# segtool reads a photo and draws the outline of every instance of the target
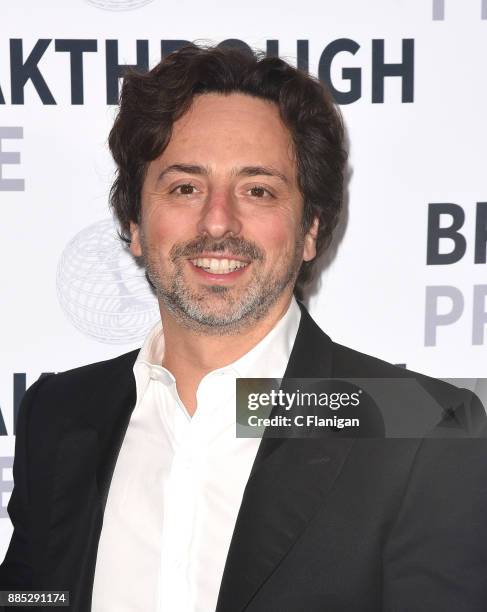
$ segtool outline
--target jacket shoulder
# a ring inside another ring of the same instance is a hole
[[[139,349],[134,350],[113,358],[77,367],[64,371],[41,376],[41,380],[44,378],[48,379],[43,385],[44,390],[50,389],[54,384],[58,389],[65,387],[71,389],[75,389],[82,390],[85,385],[91,386],[99,380],[105,380],[109,377],[118,373],[131,370],[139,353]]]
[[[480,399],[474,393],[467,389],[458,387],[445,381],[408,369],[400,367],[380,359],[339,344],[333,343],[334,376],[341,378],[358,378],[411,380],[422,388],[427,393],[426,397],[432,398],[444,411],[444,418],[440,425],[447,427],[450,431],[442,430],[442,435],[450,434],[461,431],[466,432],[470,435],[483,437],[487,437],[487,423],[485,409]],[[436,404],[430,404],[426,401],[425,405],[431,406]]]
[[[105,376],[112,371],[117,371],[125,369],[132,369],[140,349],[136,349],[113,358],[80,366],[54,374],[59,382],[65,382],[69,384],[84,380],[92,377]]]
[[[458,391],[458,388],[451,384],[444,381],[391,363],[376,357],[358,351],[351,348],[334,342],[333,354],[334,368],[342,377],[380,378],[415,379],[428,389],[446,392]]]
[[[430,378],[422,374],[391,363],[374,356],[366,354],[352,348],[333,342],[333,357],[335,368],[341,372],[345,372],[351,376],[368,376],[389,378],[420,377]]]
[[[76,419],[83,414],[95,422],[100,417],[95,414],[102,404],[104,413],[108,415],[117,408],[111,405],[115,397],[122,396],[131,391],[135,392],[135,382],[132,369],[139,350],[137,349],[110,359],[81,366],[62,372],[43,375],[29,387],[23,397],[19,411],[19,418],[29,422],[29,428],[45,430],[49,424],[60,423],[66,415]],[[108,394],[112,394],[107,396],[106,400],[100,399],[96,402],[94,398],[102,398]]]

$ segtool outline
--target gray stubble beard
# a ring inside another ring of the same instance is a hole
[[[198,294],[190,290],[184,282],[183,268],[186,260],[179,258],[174,262],[176,269],[168,283],[164,283],[152,261],[148,250],[142,245],[146,273],[152,284],[158,299],[164,307],[174,318],[179,325],[203,335],[235,335],[241,333],[265,317],[288,286],[294,286],[301,264],[304,238],[300,235],[295,242],[293,256],[288,266],[280,277],[275,278],[271,272],[259,283],[258,269],[252,269],[252,278],[239,299],[231,296],[232,288],[218,285],[204,287],[203,291],[209,296],[220,296],[222,303],[231,299],[236,306],[229,309],[226,313],[210,312],[203,307],[206,297],[204,293]],[[263,265],[265,257],[262,261],[253,261],[251,265]]]

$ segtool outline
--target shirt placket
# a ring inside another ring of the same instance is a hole
[[[174,427],[176,444],[168,479],[164,511],[161,556],[160,599],[159,612],[189,612],[192,608],[192,600],[194,596],[190,570],[192,540],[198,501],[198,492],[201,486],[201,465],[199,459],[200,450],[204,442],[202,438],[203,433],[197,421],[190,418],[178,398],[179,408],[176,412]]]

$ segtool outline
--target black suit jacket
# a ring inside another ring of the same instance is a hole
[[[478,612],[487,610],[487,444],[485,438],[465,439],[465,432],[482,426],[483,411],[474,405],[473,410],[454,419],[453,436],[445,439],[350,439],[337,437],[300,439],[262,438],[242,500],[221,583],[217,612]],[[39,379],[26,393],[19,412],[14,468],[14,487],[8,509],[15,530],[0,572],[0,588],[71,590],[71,610],[85,612],[90,610],[96,555],[110,479],[136,398],[133,368],[137,350],[117,358]],[[285,377],[369,377],[392,378],[412,376],[446,408],[459,403],[458,390],[444,383],[399,368],[331,342],[302,306],[302,319]]]

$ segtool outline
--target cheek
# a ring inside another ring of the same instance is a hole
[[[158,251],[167,253],[174,244],[184,242],[195,237],[195,224],[194,219],[190,218],[184,211],[160,207],[148,209],[143,221],[143,237],[146,248],[152,251]]]
[[[141,235],[142,243],[142,250],[146,261],[159,268],[164,268],[169,259],[169,253],[172,246],[174,244],[173,237],[168,235],[162,226],[152,226],[150,229]]]
[[[260,236],[256,236],[256,240],[260,242],[265,249],[274,253],[276,258],[278,258],[285,253],[294,252],[296,241],[300,238],[296,228],[296,223],[292,220],[288,218],[278,218],[271,220],[260,228]]]

